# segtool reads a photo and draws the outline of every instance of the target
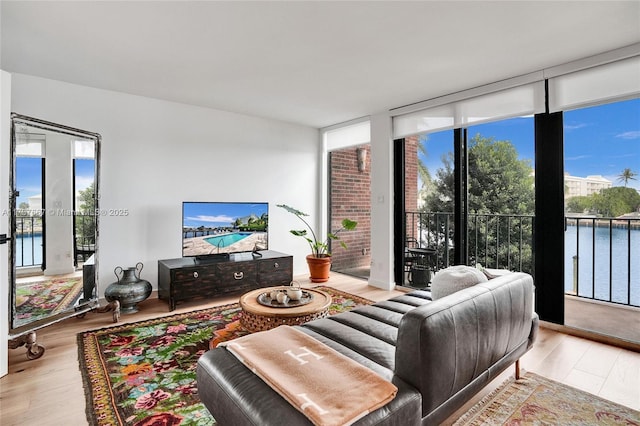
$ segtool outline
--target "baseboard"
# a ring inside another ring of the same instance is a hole
[[[636,352],[640,352],[640,342],[634,342],[615,337],[573,327],[553,323],[545,321],[540,321],[540,327],[566,334],[587,339],[598,342],[618,347]]]

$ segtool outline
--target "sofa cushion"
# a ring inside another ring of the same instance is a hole
[[[431,297],[436,300],[461,290],[475,285],[479,283],[488,281],[486,275],[477,268],[464,265],[456,265],[441,270],[436,273],[431,284]]]

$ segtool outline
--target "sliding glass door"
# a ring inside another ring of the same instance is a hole
[[[565,267],[564,288],[567,295],[565,299],[565,325],[572,326],[640,343],[640,330],[624,325],[640,320],[640,313],[634,313],[640,305],[640,242],[640,98],[624,101],[577,109],[564,112],[565,180]]]

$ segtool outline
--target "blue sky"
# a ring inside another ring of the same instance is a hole
[[[229,226],[238,218],[246,217],[252,214],[259,217],[264,213],[268,213],[268,203],[223,203],[185,202],[183,205],[183,226],[188,227],[192,227],[205,226],[209,227],[224,226]]]
[[[42,176],[41,158],[25,157],[18,157],[16,160],[16,187],[20,194],[16,201],[16,206],[23,202],[28,202],[28,198],[35,195],[40,195],[42,192],[41,186]],[[94,180],[94,160],[90,159],[76,159],[76,189],[77,191],[86,189]]]
[[[624,182],[618,181],[618,177],[626,167],[637,173],[636,180],[629,181],[627,186],[640,190],[640,98],[627,101],[564,112],[564,139],[565,171],[573,176],[584,177],[591,175],[601,175],[612,181],[612,186],[623,186]],[[534,152],[534,117],[523,117],[469,127],[469,138],[478,133],[485,137],[493,137],[497,140],[509,140],[515,145],[520,157],[530,159],[533,166]],[[435,170],[442,166],[441,159],[442,154],[453,150],[453,130],[429,134],[427,138],[428,157],[421,157],[435,178]]]

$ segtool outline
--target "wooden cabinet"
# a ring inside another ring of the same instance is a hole
[[[250,254],[233,255],[228,259],[198,260],[194,258],[182,258],[162,260],[158,260],[158,295],[160,299],[168,301],[170,311],[174,310],[178,301],[188,300],[198,297],[212,297],[228,293],[245,292],[256,288],[289,284],[292,280],[293,260],[292,256],[268,250],[261,252],[262,257],[254,257]]]

